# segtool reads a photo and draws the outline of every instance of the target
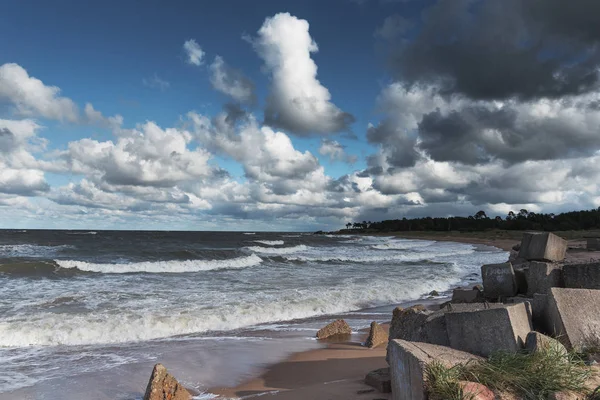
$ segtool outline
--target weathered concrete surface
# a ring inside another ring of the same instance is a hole
[[[351,335],[352,331],[348,324],[342,319],[333,322],[327,325],[318,331],[316,335],[317,339],[323,339],[328,338],[333,336],[346,335]]]
[[[366,339],[365,346],[369,348],[373,348],[388,342],[388,331],[375,321],[374,320],[371,324],[369,335]]]
[[[564,287],[563,273],[563,269],[561,265],[552,263],[532,261],[529,265],[527,277],[528,289],[528,295],[533,296],[534,293],[547,294],[551,287]]]
[[[475,303],[484,301],[483,293],[478,289],[464,289],[460,288],[458,289],[454,289],[451,302],[456,304],[463,303]]]
[[[527,260],[548,261],[560,261],[564,260],[567,248],[567,241],[549,232],[533,232],[531,233],[524,233],[523,236],[519,253],[519,258],[523,258]]]
[[[564,288],[552,288],[548,297],[547,312],[552,335],[557,338],[569,349],[574,349],[578,350],[587,346],[594,342],[600,341],[600,290]]]
[[[426,400],[424,372],[426,365],[434,361],[440,362],[448,367],[461,363],[466,363],[480,358],[474,355],[446,347],[424,343],[412,342],[397,339],[390,341],[389,345],[390,353],[390,364],[392,395],[393,400]]]
[[[538,332],[532,331],[527,335],[525,347],[526,350],[531,353],[542,351],[543,352],[548,351],[559,352],[565,355],[567,354],[567,349],[557,340],[548,336],[542,334]]]
[[[495,351],[517,352],[523,348],[527,335],[532,329],[530,311],[525,303],[501,305],[480,310],[454,311],[446,313],[446,320],[447,330],[451,347],[457,349],[484,356],[488,356]]]
[[[502,297],[508,297],[515,296],[518,291],[514,270],[510,262],[500,264],[493,264],[483,265],[481,268],[482,277],[484,289],[484,296],[489,299],[496,299]]]
[[[394,310],[393,317],[390,326],[389,335],[389,339],[400,339],[412,341],[418,341],[422,342],[427,340],[426,333],[424,329],[424,326],[427,319],[433,312],[425,310],[423,306],[419,305],[405,309]]]
[[[424,324],[425,338],[426,338],[425,342],[438,345],[445,346],[449,346],[449,340],[446,325],[445,314],[445,310],[439,310],[429,315]]]
[[[565,265],[563,268],[564,286],[568,288],[600,289],[600,262],[596,262],[592,263]]]
[[[167,369],[160,363],[154,366],[145,394],[144,400],[190,400],[192,397],[188,391],[171,375],[167,371]]]
[[[391,383],[390,368],[382,368],[370,372],[366,375],[364,383],[374,388],[378,391],[382,393],[391,393]]]

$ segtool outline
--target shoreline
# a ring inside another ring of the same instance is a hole
[[[372,399],[375,395],[379,400],[391,399],[391,393],[381,393],[364,383],[365,376],[373,370],[388,367],[386,360],[387,346],[383,345],[370,349],[362,346],[370,331],[367,329],[353,334],[350,341],[335,343],[324,341],[322,348],[293,353],[277,363],[266,366],[260,374],[231,387],[211,387],[206,392],[216,395],[218,399],[248,399],[266,396],[270,399],[282,400],[327,399],[331,400],[354,399]],[[488,246],[510,251],[514,244],[519,243],[518,239],[490,239],[446,236],[438,237],[422,235],[417,236],[400,234],[367,234],[373,236],[392,236],[402,239],[412,239],[454,242]],[[428,308],[434,309],[449,299],[447,296],[433,299],[424,299],[407,302],[399,305],[404,307],[419,303],[424,304]],[[391,313],[388,320],[378,322],[389,326]],[[479,282],[472,282],[465,287],[471,287]]]

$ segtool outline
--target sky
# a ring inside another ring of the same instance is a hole
[[[524,208],[537,213],[600,208],[600,23],[600,2],[593,0],[317,0],[125,1],[88,2],[61,0],[54,2],[24,0],[3,4],[0,25],[0,228],[87,229],[236,230],[304,231],[341,228],[348,222],[432,216],[471,215],[482,209],[491,217]]]

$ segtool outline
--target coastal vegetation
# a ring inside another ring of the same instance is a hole
[[[505,217],[499,216],[489,217],[483,209],[468,217],[440,217],[406,218],[380,221],[376,222],[365,221],[359,222],[350,222],[346,223],[346,229],[355,232],[409,232],[413,231],[444,232],[453,231],[470,232],[496,230],[521,231],[525,230],[548,231],[600,230],[600,207],[596,209],[566,212],[560,214],[546,213],[536,213],[523,209],[516,212],[510,211]]]

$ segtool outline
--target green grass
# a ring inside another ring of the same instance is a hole
[[[550,393],[561,391],[571,391],[586,394],[585,382],[591,377],[592,371],[574,354],[567,354],[556,349],[551,348],[534,353],[519,353],[515,354],[503,353],[492,354],[489,359],[448,368],[438,363],[433,363],[427,366],[425,372],[427,389],[437,399],[457,400],[462,399],[458,382],[462,380],[480,383],[491,389],[514,394],[519,398],[530,400],[545,400]]]

